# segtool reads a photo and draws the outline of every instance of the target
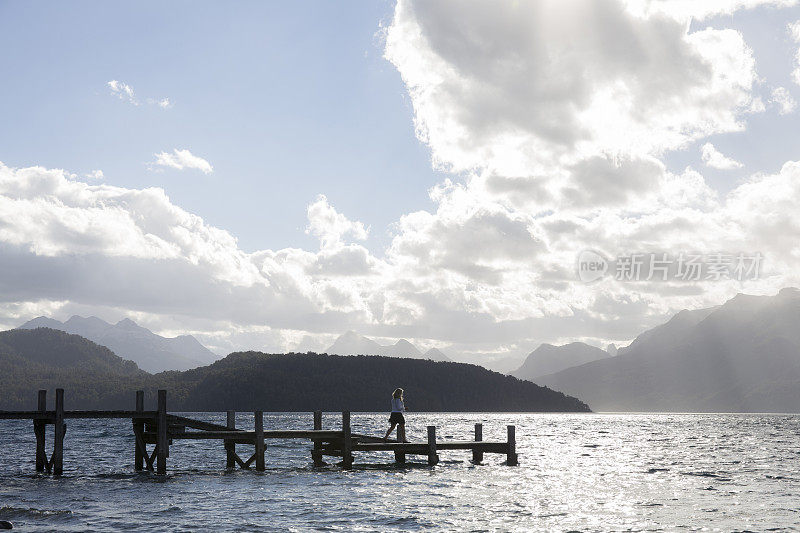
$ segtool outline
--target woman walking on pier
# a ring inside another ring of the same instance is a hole
[[[391,414],[389,419],[390,427],[383,440],[388,440],[389,436],[397,425],[397,434],[399,442],[410,442],[406,439],[404,414],[405,409],[403,399],[403,388],[397,388],[393,393],[391,403]]]

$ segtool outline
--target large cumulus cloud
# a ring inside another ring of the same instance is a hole
[[[626,340],[680,308],[716,304],[740,290],[768,293],[797,282],[800,234],[800,165],[790,162],[773,174],[756,174],[722,196],[696,170],[668,171],[661,154],[715,134],[740,130],[759,107],[752,90],[758,79],[752,53],[738,31],[721,29],[692,30],[689,21],[761,3],[743,0],[706,3],[553,0],[538,2],[401,2],[386,33],[386,56],[401,73],[412,102],[418,137],[431,148],[433,164],[454,171],[452,178],[431,188],[435,209],[404,214],[392,227],[388,248],[369,251],[369,228],[337,211],[323,195],[309,200],[307,232],[319,240],[318,250],[291,248],[245,253],[231,234],[174,205],[162,189],[134,190],[82,182],[60,169],[0,167],[0,318],[8,327],[35,314],[100,311],[130,315],[162,332],[192,332],[216,349],[322,347],[347,329],[383,338],[407,337],[424,346],[450,347],[451,354],[471,359],[528,351],[538,343],[580,339],[598,343]],[[751,282],[623,283],[609,278],[589,286],[578,281],[574,269],[576,254],[587,247],[610,253],[703,251],[760,252],[765,256],[764,276]]]

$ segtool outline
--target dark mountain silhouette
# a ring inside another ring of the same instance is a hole
[[[79,336],[48,328],[39,328],[31,330],[12,330],[0,332],[0,409],[35,408],[34,394],[39,388],[48,389],[65,386],[69,387],[74,405],[89,405],[101,398],[117,403],[128,396],[119,393],[123,390],[128,390],[150,376],[139,369],[134,362],[120,358],[108,349]]]
[[[537,382],[582,398],[596,411],[700,411],[735,412],[800,412],[800,310],[800,290],[785,289],[775,296],[752,296],[740,294],[718,307],[693,311],[681,311],[665,324],[641,334],[630,346],[618,349],[618,356],[589,363],[538,378]]]
[[[68,408],[131,409],[135,390],[143,389],[151,406],[157,388],[169,389],[170,410],[253,410],[292,411],[329,410],[386,411],[391,391],[401,385],[405,390],[409,408],[416,411],[588,411],[588,407],[579,400],[529,382],[492,372],[476,365],[415,359],[374,356],[338,356],[322,354],[267,354],[255,352],[234,353],[210,365],[186,371],[170,371],[152,375],[138,369],[134,362],[122,360],[106,348],[78,336],[46,328],[0,332],[0,409],[35,409],[36,389],[62,387],[66,390]]]
[[[258,408],[282,411],[326,409],[331,410],[379,411],[387,409],[392,389],[404,387],[407,406],[413,411],[586,411],[585,405],[578,400],[534,384],[469,364],[377,356],[341,356],[322,354],[266,354],[258,352],[241,352],[232,354],[209,366],[174,375],[174,389],[186,391],[182,406],[206,410],[236,409],[247,410]]]
[[[421,359],[428,359],[436,361],[452,361],[444,353],[434,347],[423,354],[416,346],[404,339],[400,339],[393,345],[382,345],[351,330],[342,335],[327,349],[325,353],[336,355],[380,355],[390,357],[395,357]]]
[[[119,355],[137,363],[140,368],[149,372],[158,372],[166,370],[184,370],[208,364],[218,359],[218,356],[206,348],[192,336],[186,335],[170,338],[160,336],[126,318],[115,324],[111,324],[96,317],[87,317],[73,316],[64,323],[47,317],[38,317],[23,324],[19,329],[30,329],[41,327],[56,329],[81,336],[107,347]]]
[[[556,346],[549,344],[543,344],[531,353],[520,367],[510,374],[521,379],[534,380],[541,376],[554,373],[571,367],[580,365],[610,356],[608,352],[581,342],[575,342],[560,346]]]

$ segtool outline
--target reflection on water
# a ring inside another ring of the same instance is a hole
[[[424,440],[426,425],[437,424],[439,433],[457,439],[470,438],[474,422],[483,422],[485,440],[505,440],[505,425],[516,424],[520,467],[503,467],[504,456],[487,453],[485,465],[471,465],[469,451],[440,451],[441,464],[430,469],[421,457],[403,467],[394,466],[392,453],[356,454],[356,469],[346,473],[334,467],[315,469],[310,466],[310,444],[303,441],[267,441],[267,472],[224,471],[225,453],[218,441],[177,441],[170,451],[168,478],[163,483],[148,474],[134,474],[131,422],[70,420],[65,445],[65,477],[58,479],[35,475],[32,422],[0,421],[0,520],[8,520],[23,531],[138,530],[142,531],[307,529],[373,531],[426,529],[473,530],[512,529],[543,530],[668,530],[704,528],[732,530],[800,527],[800,415],[690,415],[448,414],[416,413],[408,415],[411,440]],[[266,414],[265,428],[310,428],[311,414]],[[353,414],[353,431],[378,435],[385,431],[386,414]],[[324,427],[339,427],[336,415],[326,413]],[[241,414],[236,425],[245,429],[253,420]],[[223,415],[194,415],[223,423]]]

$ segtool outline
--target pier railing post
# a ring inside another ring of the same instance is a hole
[[[166,475],[166,462],[168,454],[168,437],[167,414],[167,391],[162,389],[158,391],[157,414],[157,464],[156,471],[157,475]]]
[[[436,442],[436,426],[427,426],[427,434],[428,456],[428,464],[432,466],[437,464],[439,460],[437,453]]]
[[[483,440],[482,433],[483,425],[480,423],[476,423],[474,431],[474,442],[480,442]],[[483,460],[483,451],[477,449],[473,449],[473,463],[481,463]]]
[[[142,471],[144,466],[144,455],[147,451],[142,448],[142,436],[144,429],[144,422],[140,419],[133,419],[133,425],[135,448],[135,471]],[[144,411],[144,391],[136,391],[135,402],[135,410],[140,413]]]
[[[325,464],[322,457],[322,443],[318,440],[314,440],[313,443],[312,458],[314,466],[322,466]],[[314,411],[313,416],[313,429],[316,431],[322,430],[322,411]]]
[[[55,425],[54,440],[54,446],[53,455],[51,461],[53,465],[53,475],[63,475],[63,445],[66,428],[64,421],[64,390],[60,388],[56,390],[54,427]]]
[[[255,457],[256,471],[265,471],[265,447],[264,440],[263,417],[263,411],[254,411],[255,431]]]
[[[47,457],[45,445],[46,429],[46,421],[42,419],[34,421],[34,431],[36,439],[36,472],[44,472],[47,466]],[[39,412],[42,413],[46,412],[46,398],[47,390],[38,390],[38,403],[37,407]]]
[[[353,463],[351,434],[350,415],[350,411],[342,411],[342,431],[343,435],[342,448],[343,460],[342,464],[344,469],[351,469]]]
[[[507,466],[518,466],[518,457],[516,452],[515,425],[507,425]]]
[[[399,464],[405,464],[406,462],[406,456],[405,452],[399,450],[395,450],[394,452],[395,458],[395,462]]]
[[[235,442],[231,441],[226,441],[224,445],[226,452],[226,468],[235,468],[236,464],[235,459]],[[226,428],[230,431],[235,430],[235,411],[229,410],[227,412],[227,419]]]

